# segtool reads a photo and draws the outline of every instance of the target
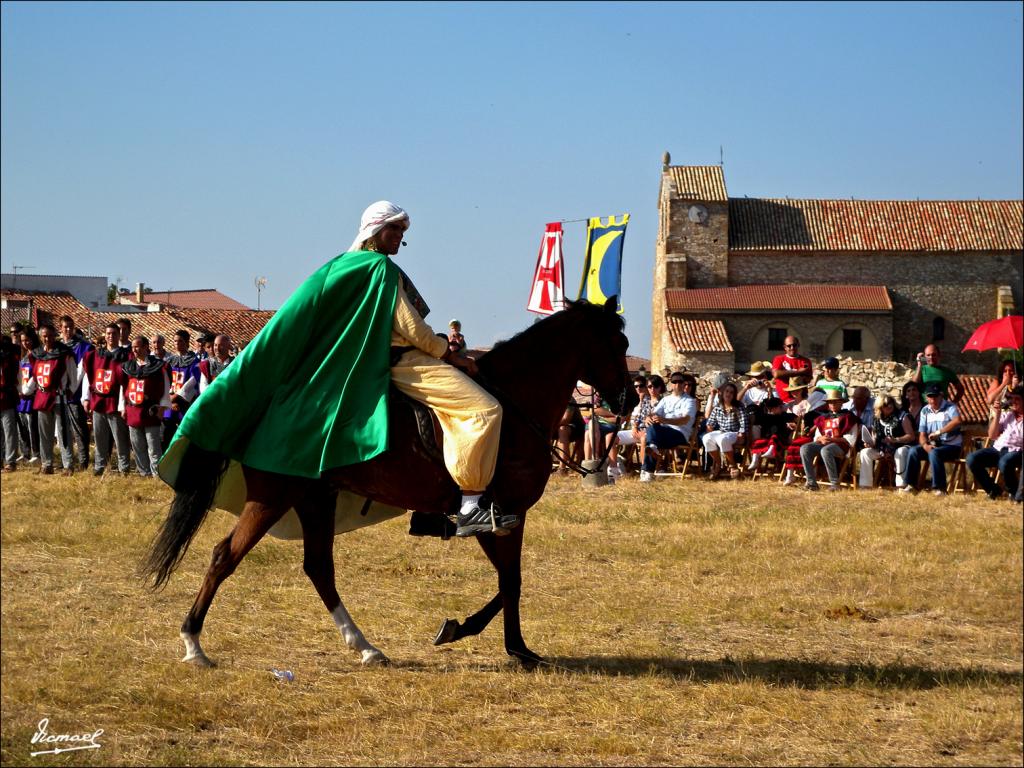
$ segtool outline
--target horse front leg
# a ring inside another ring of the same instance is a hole
[[[336,588],[333,555],[335,495],[331,495],[328,499],[319,498],[316,503],[298,506],[296,510],[303,528],[304,557],[303,562],[304,571],[313,584],[348,647],[360,653],[362,664],[367,666],[388,664],[389,660],[381,651],[369,643],[346,609]]]
[[[481,547],[497,571],[503,613],[505,650],[511,656],[515,658],[526,668],[532,669],[544,659],[529,649],[526,645],[521,632],[520,609],[521,583],[521,558],[524,524],[520,524],[507,535],[499,537],[488,535],[481,535],[477,537]]]
[[[484,607],[461,623],[456,619],[445,619],[434,641],[435,646],[453,642],[468,636],[474,636],[479,634],[488,626],[490,622],[502,609],[503,599],[500,590]]]

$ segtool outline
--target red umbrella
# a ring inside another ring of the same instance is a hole
[[[1024,347],[1024,316],[1007,316],[987,322],[977,328],[967,342],[962,351],[974,350],[979,352],[998,348],[1019,349]]]

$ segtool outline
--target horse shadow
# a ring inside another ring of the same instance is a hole
[[[617,656],[548,657],[540,667],[582,674],[621,677],[662,677],[698,683],[714,682],[731,683],[758,681],[779,686],[816,690],[842,688],[860,684],[869,684],[875,687],[915,690],[926,690],[942,686],[971,686],[981,684],[1011,685],[1020,686],[1024,681],[1024,672],[997,670],[978,666],[938,667],[910,664],[833,663],[794,659],[762,658],[681,659],[664,656]]]

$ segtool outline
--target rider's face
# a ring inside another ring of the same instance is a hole
[[[400,247],[404,233],[408,225],[405,221],[387,223],[374,237],[379,252],[389,255],[393,255],[397,254]]]

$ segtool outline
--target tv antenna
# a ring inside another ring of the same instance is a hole
[[[17,273],[19,269],[31,269],[35,268],[34,266],[18,265],[13,265],[11,266],[13,276],[12,285],[11,291],[16,291]]]
[[[257,310],[260,310],[261,303],[260,302],[260,295],[262,290],[267,284],[267,278],[264,276],[260,276],[255,278],[254,283],[257,290]]]

